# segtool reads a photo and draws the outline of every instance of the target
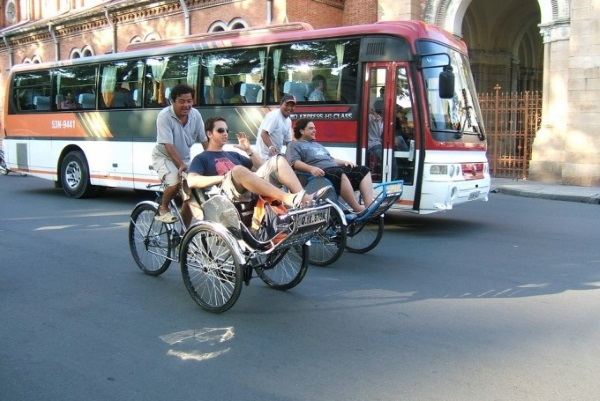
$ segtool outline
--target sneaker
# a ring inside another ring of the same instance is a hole
[[[157,215],[155,216],[155,220],[160,222],[168,224],[175,223],[178,219],[178,218],[174,216],[169,212],[166,213],[162,215]]]

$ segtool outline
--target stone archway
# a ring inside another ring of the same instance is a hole
[[[537,21],[529,21],[530,25],[534,23],[541,38],[543,49],[540,56],[535,55],[535,35],[531,29],[522,29],[512,32],[516,46],[507,49],[505,56],[499,53],[494,55],[498,64],[515,61],[542,64],[541,88],[543,95],[542,128],[538,131],[533,146],[533,152],[529,173],[531,179],[577,185],[600,185],[600,141],[596,138],[598,109],[596,105],[600,103],[600,89],[591,84],[597,77],[600,68],[594,60],[600,56],[599,51],[594,50],[600,40],[596,40],[598,33],[595,23],[600,15],[600,6],[577,0],[533,0],[529,4],[537,3],[538,13]],[[494,20],[483,23],[475,16],[471,25],[465,25],[474,4],[482,1],[491,7],[499,5],[493,0],[428,0],[423,9],[423,20],[442,27],[460,37],[479,38],[482,33],[495,28],[493,40],[499,41],[505,32],[495,24],[503,15],[492,15]],[[521,1],[504,17],[510,16],[509,23],[523,17]],[[512,74],[507,86],[513,89],[519,87]],[[571,16],[571,4],[579,12]],[[527,56],[528,48],[531,59]],[[516,45],[519,40],[521,47]]]

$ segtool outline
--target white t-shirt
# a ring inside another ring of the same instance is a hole
[[[269,160],[269,153],[268,148],[262,139],[261,133],[263,130],[268,132],[271,142],[277,149],[277,153],[282,153],[283,145],[292,141],[291,130],[292,123],[290,118],[282,116],[280,109],[276,109],[266,114],[264,119],[258,129],[256,144],[257,149],[264,160]]]

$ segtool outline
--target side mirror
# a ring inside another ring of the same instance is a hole
[[[439,74],[439,97],[443,99],[450,99],[454,97],[455,87],[455,78],[452,67],[448,65],[448,66],[444,67],[443,71]]]

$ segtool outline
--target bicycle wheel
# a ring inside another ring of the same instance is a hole
[[[223,234],[204,226],[193,226],[184,238],[181,251],[181,267],[182,277],[188,292],[195,302],[205,310],[214,313],[221,313],[226,311],[234,305],[239,297],[242,288],[243,278],[239,261],[235,255],[235,251]]]
[[[347,232],[347,228],[342,222],[342,220],[338,213],[332,210],[330,216],[327,228],[323,231],[311,238],[311,242],[309,256],[309,263],[318,266],[327,266],[337,261],[341,256],[345,248]]]
[[[171,247],[170,233],[165,224],[155,221],[158,205],[149,203],[142,203],[135,207],[131,215],[129,229],[129,241],[130,249],[134,259],[141,270],[148,275],[157,276],[165,272],[168,268],[171,262],[169,258]]]
[[[357,222],[350,223],[346,239],[346,248],[349,252],[358,253],[365,253],[371,250],[377,246],[381,239],[384,231],[384,217],[381,215],[357,224]]]
[[[3,156],[0,159],[0,171],[3,175],[7,175],[10,171],[7,167],[5,162]]]
[[[265,263],[255,269],[259,277],[268,285],[273,288],[280,290],[287,290],[293,288],[301,282],[305,275],[308,267],[309,251],[309,247],[306,243],[301,245],[295,246],[286,249],[276,251],[267,256]]]

